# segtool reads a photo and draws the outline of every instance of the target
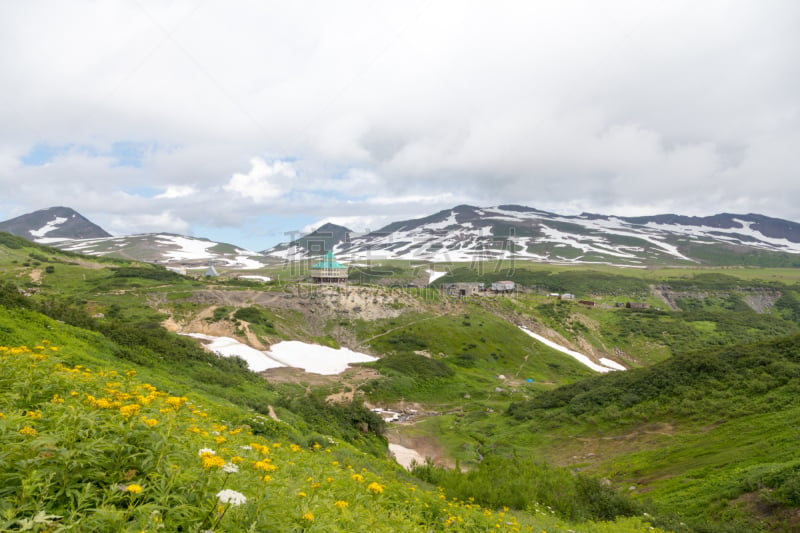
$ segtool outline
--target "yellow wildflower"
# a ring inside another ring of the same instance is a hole
[[[381,485],[376,482],[373,482],[368,485],[367,490],[377,495],[383,493],[385,487]]]
[[[184,403],[188,402],[188,397],[168,397],[165,401],[167,404],[176,409],[180,408]]]
[[[142,417],[142,422],[146,425],[150,427],[154,427],[158,425],[158,420],[153,418]]]
[[[345,509],[349,505],[347,501],[339,500],[334,503],[334,507],[335,506],[340,509]]]
[[[269,447],[262,445],[258,443],[250,443],[250,447],[263,454],[267,455],[271,452],[270,451]]]
[[[264,459],[266,460],[254,462],[254,467],[258,470],[262,470],[268,472],[277,470],[278,467],[272,464],[269,459]]]
[[[298,445],[293,443],[293,444],[290,445],[290,449],[294,452],[300,451],[301,449],[302,448]]]
[[[239,464],[243,462],[244,460],[244,458],[240,456],[233,456],[229,461],[235,464]]]
[[[352,475],[352,479],[360,483],[364,481],[364,479],[362,475],[357,473]]]
[[[314,516],[312,512],[311,511],[307,511],[302,517],[302,519],[310,522],[314,520]]]
[[[100,398],[95,402],[95,406],[104,409],[110,408],[114,405],[110,401],[104,398]]]
[[[219,436],[214,437],[215,442],[219,444],[226,442],[227,439],[223,436],[219,435]]]
[[[204,469],[218,468],[222,468],[225,464],[225,460],[221,457],[209,454],[205,454],[202,458],[203,466]]]
[[[305,492],[301,491],[297,493],[298,498],[299,497],[305,497],[308,495]]]
[[[125,418],[129,418],[137,414],[140,408],[139,404],[127,404],[119,408],[120,412]]]
[[[20,434],[30,436],[34,436],[38,434],[37,430],[28,426],[26,426],[18,431]]]
[[[139,494],[142,492],[142,488],[140,485],[136,484],[131,484],[127,486],[126,491],[131,493],[132,494]]]
[[[55,393],[51,399],[50,402],[53,403],[64,403],[64,399],[60,397],[58,393]]]
[[[36,411],[32,411],[28,410],[30,411],[26,411],[26,416],[32,419],[41,419],[42,415],[41,411],[37,410]]]

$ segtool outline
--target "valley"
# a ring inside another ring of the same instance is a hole
[[[625,516],[653,516],[652,524],[667,531],[788,531],[798,523],[797,378],[800,367],[800,274],[797,269],[712,267],[621,269],[605,266],[566,266],[519,261],[493,264],[383,261],[352,267],[349,284],[337,286],[312,284],[306,279],[311,263],[278,263],[247,271],[261,279],[242,279],[237,269],[220,266],[218,277],[187,277],[153,265],[110,258],[90,258],[6,237],[0,247],[5,295],[0,344],[30,343],[45,330],[21,326],[21,313],[41,313],[76,330],[47,336],[70,347],[71,363],[128,365],[175,390],[204,395],[251,410],[293,429],[281,429],[298,443],[324,434],[393,465],[392,450],[418,483],[431,483],[455,498],[497,508],[506,505],[535,517],[537,506],[550,506],[561,520],[574,521],[562,530],[600,531],[588,521],[614,520],[610,531],[625,531]],[[454,283],[483,283],[485,288],[500,280],[514,281],[513,293],[481,291],[469,296],[451,296],[446,287]],[[367,362],[353,363],[343,353],[361,353]],[[221,358],[203,346],[214,342]],[[280,355],[281,346],[292,346],[290,355]],[[492,482],[498,476],[518,485]]]

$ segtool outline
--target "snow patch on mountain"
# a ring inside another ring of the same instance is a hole
[[[245,360],[249,369],[255,372],[260,372],[273,368],[288,367],[299,368],[311,373],[326,375],[333,375],[343,373],[352,363],[371,362],[378,359],[373,356],[345,348],[336,349],[325,346],[310,344],[299,341],[283,341],[272,345],[268,351],[261,351],[228,337],[219,337],[197,333],[188,333],[183,335],[206,341],[205,347],[223,357],[239,357]]]
[[[572,357],[582,364],[593,370],[601,373],[605,373],[618,370],[626,370],[617,363],[611,362],[615,364],[606,366],[595,363],[587,356],[563,346],[529,330],[522,326],[518,326],[522,331],[528,335],[551,348],[566,354]]]
[[[39,239],[44,238],[46,234],[51,232],[55,230],[65,222],[69,219],[68,218],[55,216],[55,218],[40,228],[36,230],[30,230],[29,232],[32,236],[37,238],[36,241],[41,242]]]

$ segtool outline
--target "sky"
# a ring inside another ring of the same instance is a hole
[[[795,0],[471,1],[467,0],[274,2],[202,0],[27,1],[0,2],[0,221],[50,206],[70,206],[114,235],[163,231],[210,238],[259,251],[330,221],[360,231],[462,205],[520,204],[565,215],[589,212],[612,215],[754,213],[800,221],[800,6]]]

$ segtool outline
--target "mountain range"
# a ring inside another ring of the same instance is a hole
[[[206,268],[209,263],[229,268],[250,269],[260,268],[267,259],[263,255],[226,243],[215,242],[208,239],[165,233],[152,233],[123,236],[113,236],[69,207],[53,207],[17,217],[0,223],[0,230],[43,244],[57,248],[89,255],[117,257],[183,268]]]
[[[721,265],[800,266],[800,223],[755,214],[720,214],[704,217],[668,214],[638,217],[622,217],[588,213],[575,216],[566,216],[517,205],[486,207],[461,205],[421,218],[393,222],[376,231],[359,234],[345,227],[329,223],[294,241],[283,243],[257,253],[226,243],[166,233],[156,233],[114,237],[69,207],[54,207],[0,222],[0,230],[62,249],[93,255],[107,255],[162,264],[199,267],[209,262],[231,268],[257,268],[276,260],[305,260],[333,251],[341,260],[352,261],[395,259],[436,262],[462,262],[500,260],[520,260],[566,264],[607,264],[624,266],[681,265]]]
[[[461,205],[423,218],[394,222],[374,232],[360,234],[329,224],[299,240],[278,245],[262,252],[266,255],[286,259],[302,259],[318,255],[330,249],[340,258],[352,260],[379,259],[400,259],[438,262],[513,259],[560,263],[604,263],[631,266],[643,266],[657,264],[754,264],[771,262],[778,266],[800,266],[800,223],[754,214],[741,215],[725,213],[707,217],[693,217],[669,214],[644,217],[619,217],[587,213],[576,216],[565,216],[516,205],[505,205],[483,208]]]

